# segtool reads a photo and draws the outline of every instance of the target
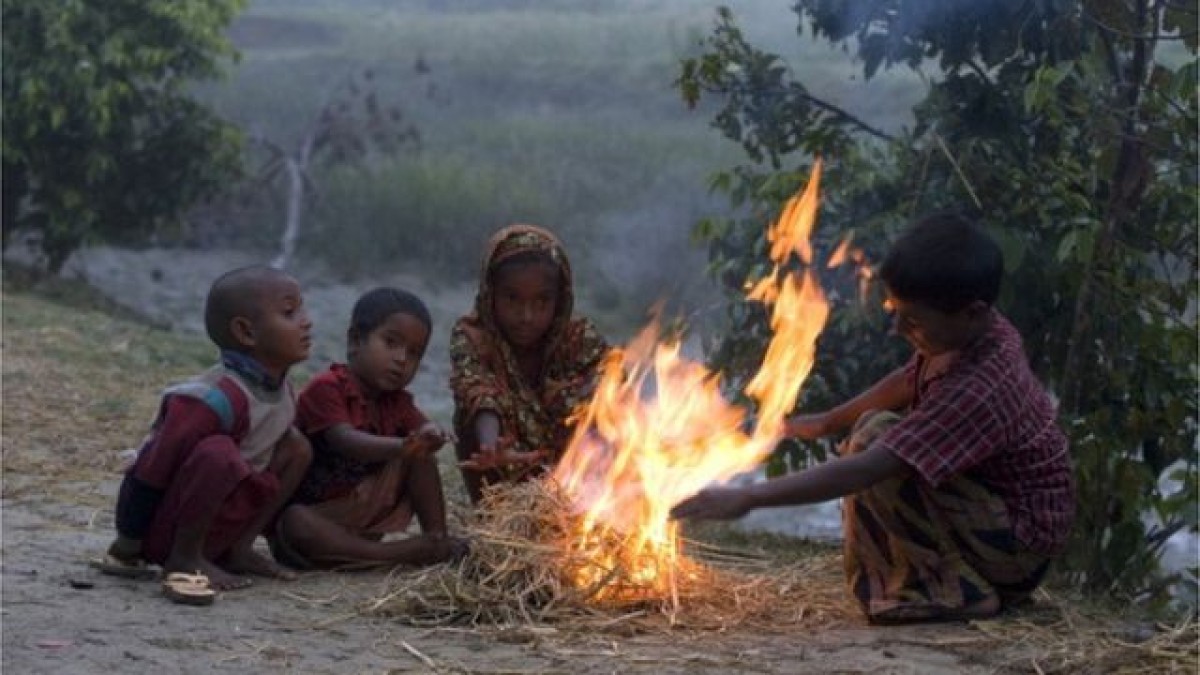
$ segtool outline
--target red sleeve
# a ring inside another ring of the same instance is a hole
[[[298,397],[295,425],[305,435],[315,435],[339,424],[347,424],[355,426],[346,398],[337,381],[326,372],[311,380]]]
[[[163,410],[155,427],[139,454],[134,470],[136,478],[157,489],[166,489],[189,452],[203,439],[210,436],[223,435],[233,437],[223,431],[220,418],[203,400],[186,395],[171,395],[163,402]],[[246,419],[247,403],[243,397],[233,400],[236,419]]]

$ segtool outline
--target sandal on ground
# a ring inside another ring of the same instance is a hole
[[[211,587],[208,577],[202,574],[193,574],[174,572],[167,575],[162,584],[162,592],[165,597],[178,604],[201,606],[211,605],[215,599],[216,593]]]
[[[107,575],[138,580],[150,580],[158,577],[158,571],[141,560],[124,560],[109,554],[93,558],[88,562],[89,566]]]

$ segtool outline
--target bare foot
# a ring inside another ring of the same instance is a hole
[[[419,544],[422,554],[415,564],[430,564],[444,562],[458,562],[468,554],[470,548],[468,540],[458,537],[454,537],[443,534],[427,534],[415,538]]]
[[[179,559],[169,558],[163,565],[164,576],[172,572],[199,573],[208,577],[210,586],[216,590],[238,590],[252,586],[252,580],[246,577],[231,573],[203,558],[191,559]]]
[[[468,555],[470,551],[470,543],[468,539],[460,537],[441,535],[441,540],[445,545],[445,561],[453,563],[460,561]]]
[[[275,578],[290,581],[297,578],[296,572],[284,567],[252,550],[231,550],[222,561],[228,569],[236,573],[253,575],[270,578]]]
[[[999,596],[991,595],[971,605],[955,609],[949,609],[934,604],[922,605],[902,605],[867,617],[868,622],[874,625],[894,625],[925,622],[954,621],[966,621],[989,618],[996,615],[1001,608]]]
[[[141,541],[126,538],[122,536],[117,536],[108,548],[107,553],[114,558],[126,564],[135,564],[142,561],[141,548]]]

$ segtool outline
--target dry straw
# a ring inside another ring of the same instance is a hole
[[[395,617],[417,625],[461,624],[501,626],[547,624],[636,632],[672,627],[717,630],[738,626],[744,629],[795,629],[797,625],[826,625],[847,618],[848,610],[834,555],[821,556],[785,565],[748,554],[737,553],[690,541],[684,547],[689,559],[680,560],[674,568],[673,593],[653,593],[621,564],[597,571],[594,557],[574,551],[577,518],[564,495],[550,481],[536,480],[513,485],[498,485],[488,491],[481,507],[464,524],[471,541],[471,551],[460,564],[389,575],[384,593],[367,603],[366,612]],[[598,581],[582,588],[570,583],[571,570],[589,570]]]
[[[673,631],[735,631],[743,635],[784,632],[794,634],[845,625],[861,625],[861,619],[849,603],[837,553],[810,554],[785,563],[775,558],[726,550],[690,540],[684,546],[689,559],[679,565],[674,594],[650,595],[620,566],[605,570],[599,583],[580,589],[568,582],[570,572],[596,563],[572,550],[578,519],[563,495],[548,481],[532,481],[516,485],[499,485],[487,492],[482,508],[465,516],[464,526],[473,543],[469,555],[459,563],[418,570],[396,569],[384,579],[383,592],[363,603],[361,613],[385,616],[417,626],[463,626],[470,630],[514,629],[538,636],[539,631],[638,634]],[[1130,623],[1112,615],[1086,616],[1073,601],[1041,590],[1031,608],[1015,610],[993,620],[975,622],[967,640],[948,626],[928,633],[903,633],[901,629],[879,629],[896,633],[896,639],[950,651],[964,650],[963,658],[980,658],[979,649],[988,644],[989,663],[1000,663],[1003,672],[1060,673],[1096,672],[1137,673],[1195,673],[1200,662],[1200,630],[1192,617],[1179,624],[1130,633]]]
[[[1200,672],[1200,628],[1193,613],[1173,624],[1139,625],[1135,622],[1114,620],[1112,615],[1105,613],[1093,616],[1081,609],[1079,602],[1039,590],[1035,609],[993,620],[975,622],[974,627],[1011,654],[1009,665],[1013,671],[1040,673],[1113,673],[1125,675],[1142,674],[1192,674]]]

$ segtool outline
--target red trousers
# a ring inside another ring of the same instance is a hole
[[[162,564],[170,554],[177,527],[193,524],[219,499],[220,505],[207,533],[203,551],[205,558],[214,561],[226,554],[234,543],[245,534],[251,520],[272,502],[280,490],[279,478],[268,469],[255,473],[244,461],[236,444],[227,436],[210,436],[197,443],[183,460],[166,491],[143,543],[143,556],[149,561]]]

